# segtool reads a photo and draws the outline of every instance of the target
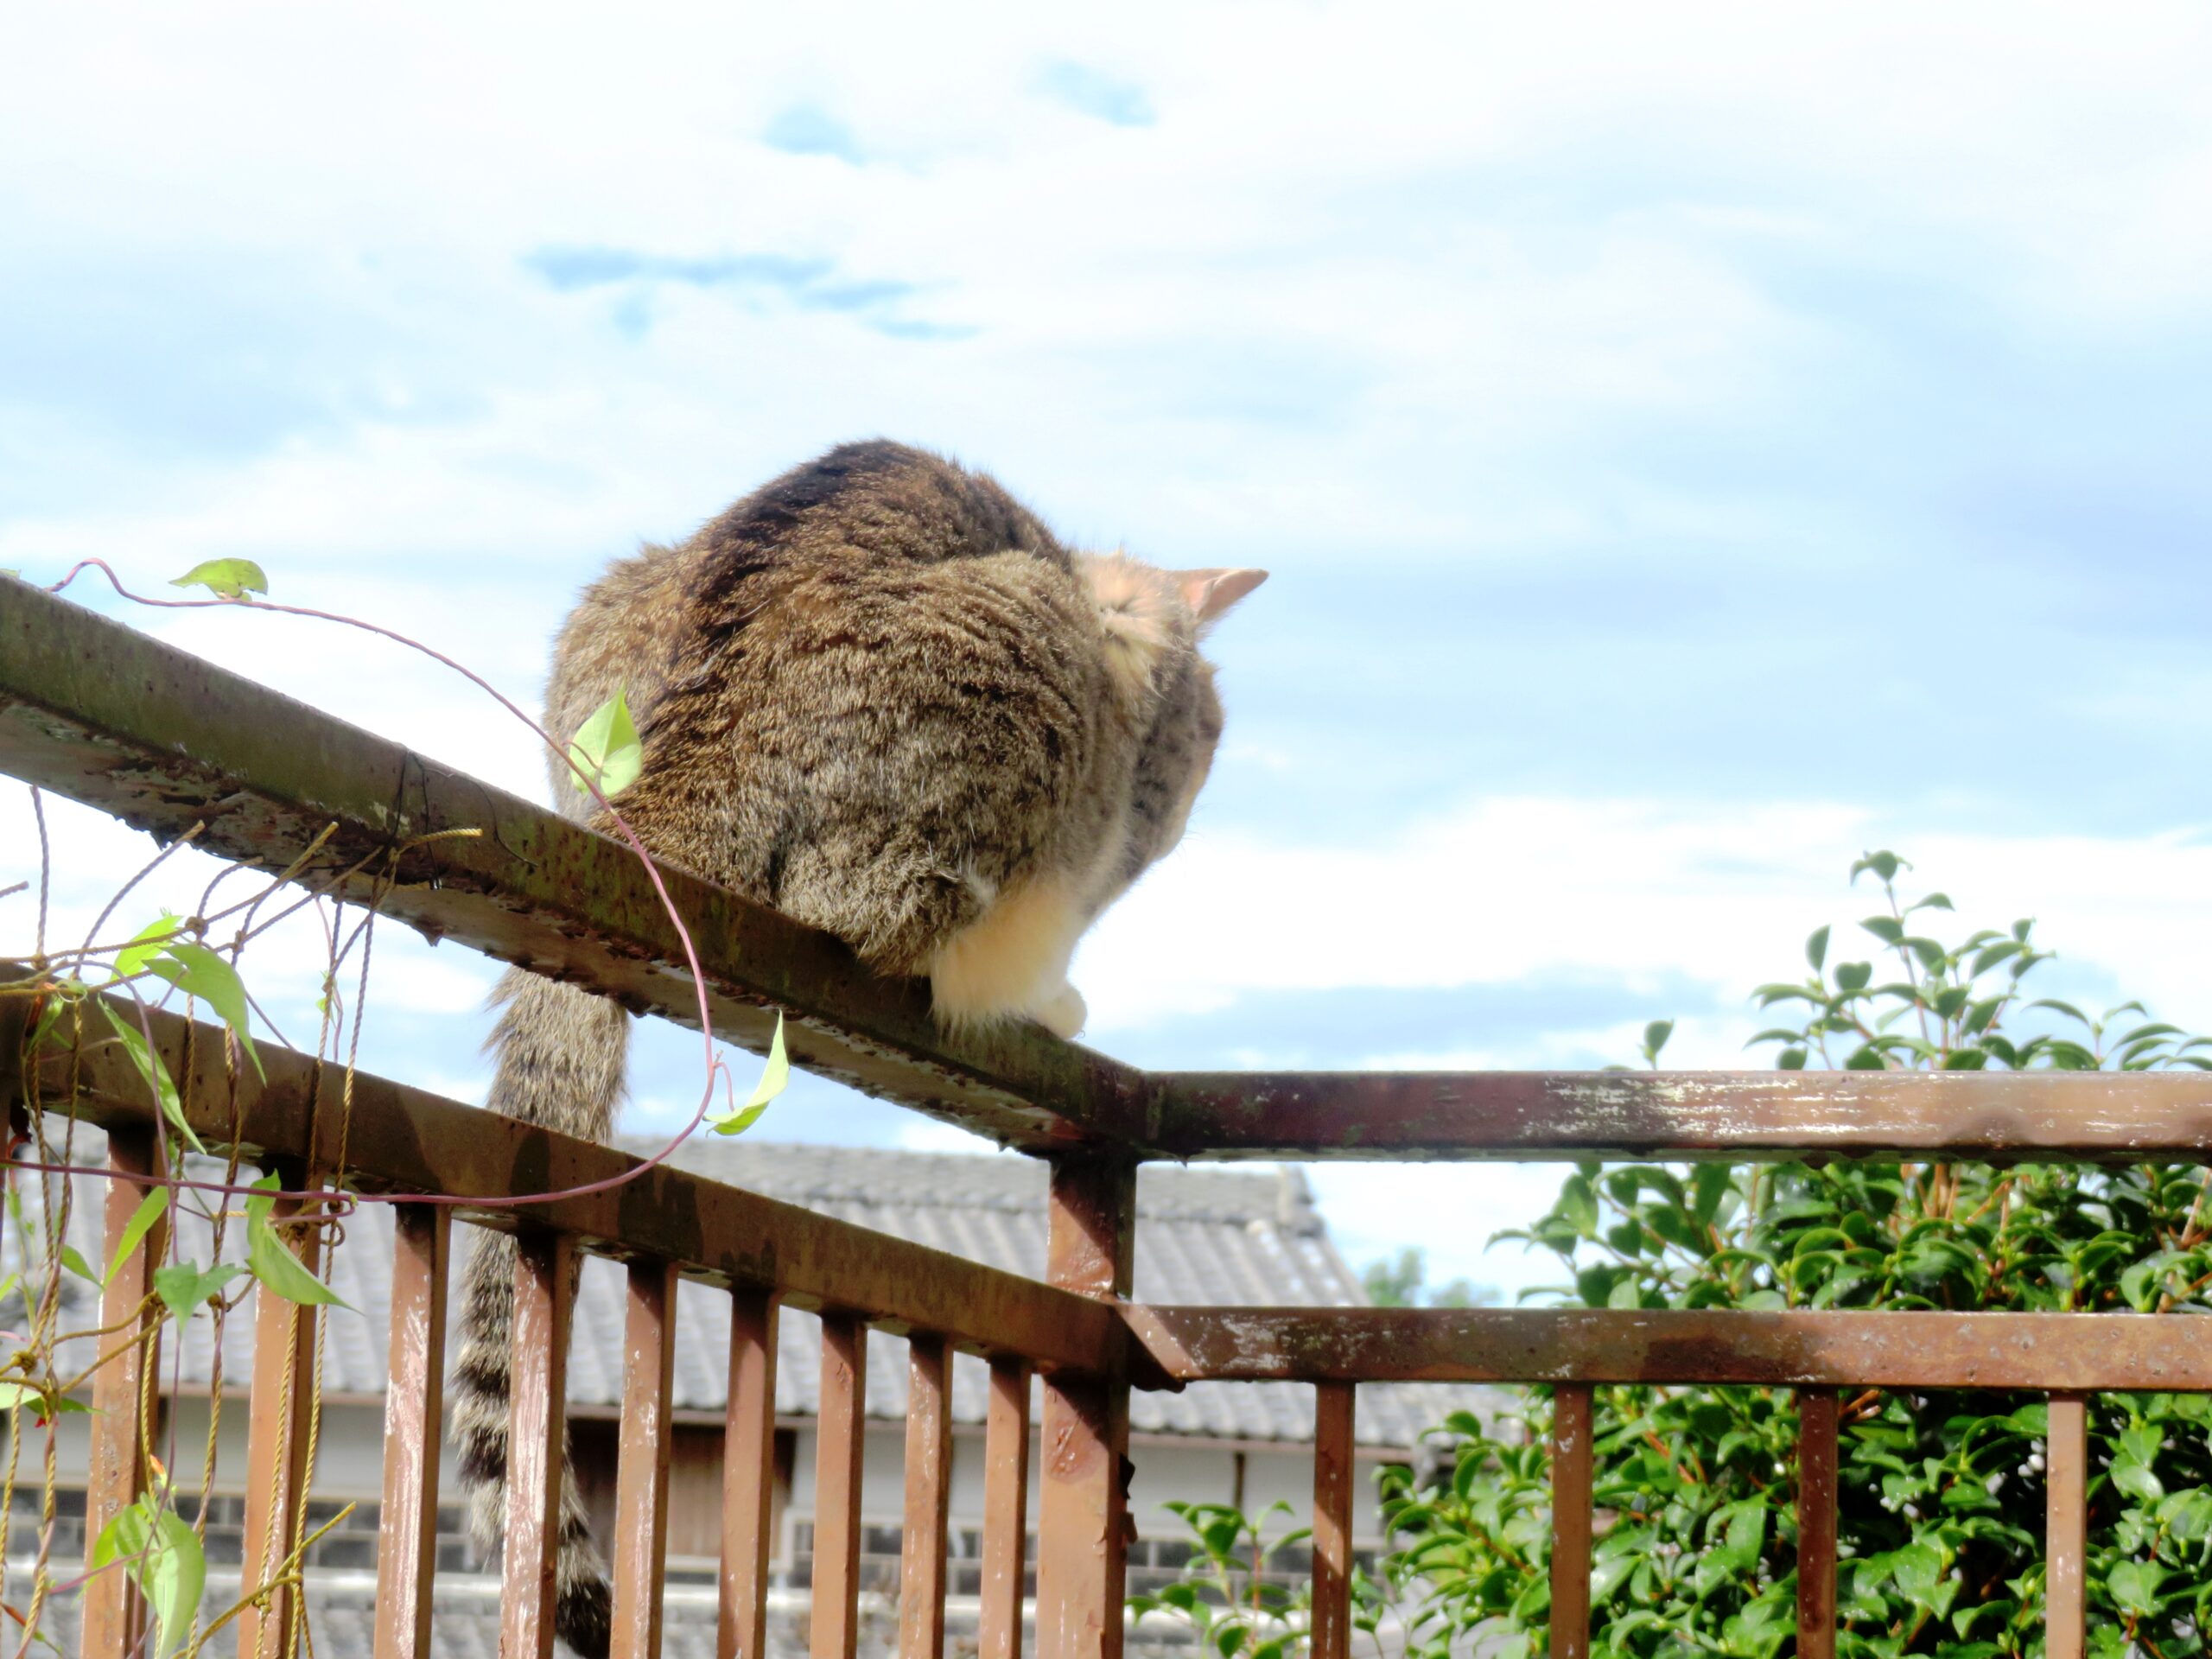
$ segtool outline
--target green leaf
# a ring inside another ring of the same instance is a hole
[[[1888,944],[1896,945],[1905,937],[1903,925],[1892,918],[1879,915],[1866,918],[1861,923],[1862,929]]]
[[[213,950],[198,943],[173,941],[163,948],[162,955],[146,964],[150,971],[191,995],[208,1003],[232,1032],[258,1075],[265,1077],[250,1034],[246,998],[243,983],[232,963]]]
[[[1907,863],[1891,852],[1885,850],[1866,854],[1853,864],[1849,876],[1854,883],[1858,875],[1870,869],[1885,883],[1891,881],[1901,868],[1910,868]]]
[[[1834,973],[1837,985],[1845,993],[1857,993],[1864,990],[1872,979],[1872,965],[1867,963],[1847,963],[1840,964]]]
[[[205,1588],[206,1564],[200,1544],[192,1528],[172,1510],[157,1507],[143,1497],[116,1516],[97,1541],[92,1561],[94,1569],[122,1561],[154,1612],[159,1636],[156,1655],[171,1654],[189,1641]]]
[[[625,690],[619,689],[580,728],[569,746],[569,759],[576,769],[596,784],[602,796],[612,798],[635,780],[642,766],[642,746],[626,704]]]
[[[118,976],[128,978],[145,969],[153,957],[171,941],[181,936],[184,926],[183,920],[165,908],[158,918],[144,926],[117,953],[114,966]]]
[[[155,1094],[162,1112],[194,1150],[204,1154],[206,1149],[187,1119],[175,1087],[163,1063],[149,1050],[143,1033],[118,1012],[111,1003],[104,1000],[99,1004],[139,1073]]]
[[[787,1087],[791,1071],[785,1045],[784,1017],[779,1011],[762,1074],[747,1103],[722,1118],[709,1120],[709,1127],[716,1133],[728,1135],[740,1135],[754,1124],[774,1099]]]
[[[156,1294],[174,1316],[182,1320],[224,1291],[230,1282],[248,1271],[244,1264],[226,1263],[203,1269],[195,1262],[174,1263],[157,1268],[152,1277]]]
[[[2154,1503],[2166,1497],[2164,1486],[2155,1473],[2143,1464],[2116,1459],[2110,1471],[2113,1486],[2145,1502]]]
[[[1675,1027],[1673,1020],[1656,1020],[1648,1023],[1643,1032],[1643,1053],[1647,1061],[1656,1063],[1659,1052],[1664,1047]]]
[[[268,591],[266,575],[257,563],[245,558],[225,558],[203,562],[168,584],[179,588],[202,586],[223,599],[239,599],[248,591],[265,594]]]
[[[49,1418],[69,1413],[89,1414],[89,1407],[64,1395],[52,1393],[32,1383],[14,1378],[0,1379],[0,1410],[11,1410],[27,1407],[41,1418]]]
[[[118,1240],[113,1257],[101,1281],[104,1287],[111,1283],[146,1235],[168,1210],[171,1188],[156,1185],[148,1192],[130,1218]]]
[[[1932,1544],[1914,1541],[1891,1553],[1890,1571],[1899,1590],[1918,1607],[1932,1606],[1942,1567],[1942,1554]]]
[[[64,1268],[86,1281],[97,1285],[103,1283],[101,1276],[96,1273],[75,1248],[64,1243],[60,1248],[59,1255]]]
[[[1823,968],[1831,931],[1829,925],[1823,925],[1808,936],[1805,948],[1808,962],[1816,974]]]
[[[350,1306],[314,1275],[274,1231],[269,1219],[275,1202],[272,1196],[255,1196],[247,1199],[248,1266],[261,1285],[283,1298],[298,1304]],[[251,1183],[257,1192],[273,1192],[279,1182],[273,1172]]]
[[[1969,969],[1971,976],[1977,977],[2021,951],[2024,947],[2018,941],[2005,940],[1980,950],[1974,958]]]
[[[1563,1184],[1558,1208],[1577,1233],[1585,1237],[1595,1237],[1598,1217],[1598,1205],[1592,1185],[1587,1178],[1577,1173]]]
[[[2131,1560],[2119,1563],[2110,1572],[2107,1582],[2108,1591],[2123,1611],[2140,1616],[2156,1613],[2158,1587],[2165,1575],[2164,1569],[2153,1564]]]

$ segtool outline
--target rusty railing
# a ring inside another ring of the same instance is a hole
[[[668,1493],[671,1331],[684,1299],[725,1294],[733,1303],[718,1643],[722,1659],[763,1659],[779,1309],[818,1310],[823,1329],[811,1648],[817,1659],[851,1659],[856,1637],[862,1395],[871,1330],[904,1333],[912,1356],[899,1639],[905,1659],[937,1659],[944,1646],[950,1351],[989,1360],[982,1659],[1020,1652],[1030,1376],[1044,1379],[1036,1630],[1040,1659],[1112,1659],[1122,1649],[1128,1391],[1204,1379],[1305,1381],[1315,1387],[1314,1659],[1348,1659],[1355,1383],[1375,1379],[1554,1383],[1553,1654],[1587,1654],[1593,1383],[1764,1383],[1800,1391],[1800,1636],[1802,1659],[1834,1654],[1838,1390],[1847,1387],[2017,1389],[2049,1395],[2049,1656],[2082,1654],[2088,1392],[2212,1389],[2212,1344],[2189,1322],[2135,1315],[1230,1308],[1130,1303],[1135,1171],[1144,1160],[1655,1157],[1746,1161],[1807,1154],[2201,1161],[2212,1144],[2212,1095],[2195,1077],[2141,1074],[1147,1074],[1032,1030],[949,1036],[932,1029],[919,987],[869,978],[839,943],[672,868],[664,875],[697,942],[718,1032],[760,1048],[780,1010],[795,1062],[1049,1160],[1051,1244],[1045,1281],[984,1267],[658,1165],[625,1184],[541,1205],[458,1213],[520,1236],[502,1654],[528,1659],[550,1654],[570,1258],[581,1249],[625,1261],[629,1295],[614,1561],[615,1655],[658,1654]],[[0,580],[0,769],[168,837],[195,827],[203,850],[281,868],[321,837],[308,875],[324,880],[404,846],[379,908],[426,932],[590,985],[633,1008],[683,1020],[696,1014],[680,948],[640,867],[626,850],[543,810],[24,585]],[[226,1076],[215,1033],[162,1014],[152,1024],[198,1135],[300,1185],[495,1199],[586,1186],[634,1166],[627,1155],[368,1077],[355,1080],[340,1161],[336,1088],[308,1058],[263,1046],[265,1079]],[[378,1659],[428,1656],[451,1206],[399,1204],[375,1642]],[[246,1581],[284,1558],[307,1448],[300,1360],[315,1315],[262,1291],[254,1333]],[[0,1026],[8,1098],[65,1098],[109,1131],[111,1246],[158,1168],[143,1082],[116,1045],[39,1056],[34,1077],[16,1070],[22,1032]],[[87,1535],[145,1489],[153,1352],[128,1347],[97,1376]],[[83,1626],[86,1659],[123,1659],[144,1616],[135,1589],[113,1572],[91,1580]],[[241,1651],[289,1657],[292,1627],[281,1595],[243,1619]],[[157,1233],[105,1291],[104,1324],[126,1319],[144,1303]]]

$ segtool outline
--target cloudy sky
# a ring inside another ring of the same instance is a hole
[[[1250,6],[557,8],[434,7],[76,7],[17,23],[0,66],[0,563],[44,581],[95,555],[149,589],[208,556],[257,558],[280,598],[403,623],[527,698],[566,605],[607,557],[689,529],[762,479],[837,439],[885,433],[991,469],[1069,536],[1176,564],[1265,563],[1276,577],[1216,635],[1231,725],[1186,846],[1100,928],[1077,964],[1098,1046],[1148,1065],[1579,1067],[1629,1059],[1646,1018],[1677,1017],[1676,1064],[1746,1065],[1747,986],[1789,969],[1809,929],[1871,908],[1844,877],[1863,848],[1895,845],[1976,925],[2032,914],[2063,957],[2052,983],[2212,1027],[2208,662],[2206,373],[2212,362],[2212,16],[2185,5],[1719,8]],[[137,612],[102,608],[486,777],[539,789],[529,739],[430,664],[283,618]],[[1542,1266],[1480,1247],[1547,1193],[1541,1178],[1465,1168],[1317,1170],[1331,1218],[1355,1258],[1421,1241],[1440,1269],[1517,1287]],[[367,1052],[379,1068],[467,1096],[482,1089],[480,960],[385,937]],[[824,1087],[794,1090],[764,1134],[938,1147],[950,1132]],[[60,918],[78,918],[144,849],[60,806]],[[642,1045],[632,1126],[685,1116],[696,1051],[665,1032]],[[265,968],[272,1013],[312,1001],[304,936]],[[20,791],[0,808],[10,865],[31,844]],[[188,902],[207,875],[182,864],[145,897]],[[0,904],[6,941],[31,928],[22,896]]]

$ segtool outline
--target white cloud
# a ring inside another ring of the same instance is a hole
[[[1195,834],[1093,931],[1075,970],[1103,1039],[1164,1017],[1219,1009],[1231,1040],[1238,997],[1350,987],[1418,988],[1502,984],[1578,972],[1653,988],[1684,976],[1732,996],[1797,970],[1805,935],[1833,921],[1838,957],[1866,957],[1875,946],[1853,924],[1880,907],[1872,876],[1847,889],[1848,864],[1868,848],[1891,843],[1918,867],[1902,880],[1906,897],[1941,887],[1960,906],[1961,928],[2039,918],[2038,938],[2077,971],[2105,976],[2180,1022],[2212,1025],[2212,996],[2197,944],[2212,923],[2212,841],[2188,828],[2147,836],[2018,836],[1916,830],[1867,808],[1829,803],[1713,803],[1491,798],[1370,842],[1323,842],[1233,830]],[[1727,1065],[1740,1033],[1687,1024],[1669,1058]],[[1589,1033],[1533,1033],[1515,1064],[1540,1064],[1544,1044],[1582,1045]],[[1633,1026],[1599,1037],[1615,1054],[1634,1051]]]

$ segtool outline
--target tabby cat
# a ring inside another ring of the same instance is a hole
[[[1200,635],[1266,575],[1255,569],[1160,570],[1124,556],[1071,551],[994,480],[919,450],[877,441],[840,447],[747,496],[684,542],[618,562],[585,594],[559,635],[548,696],[547,729],[564,746],[594,709],[621,689],[643,740],[643,770],[616,804],[654,854],[842,938],[877,971],[928,977],[937,1016],[951,1026],[1029,1017],[1065,1037],[1082,1027],[1085,1006],[1065,976],[1079,935],[1180,836],[1220,735],[1222,715]],[[518,968],[499,982],[493,1109],[585,1137],[605,1138],[622,1084],[628,1017],[615,1003]],[[514,1243],[504,1235],[482,1234],[470,1263],[453,1417],[474,1530],[488,1549],[503,1529]],[[609,1589],[572,1477],[563,1478],[557,1631],[583,1659],[601,1659],[608,1646]],[[551,762],[555,798],[580,821],[597,823],[596,806],[558,755]]]

